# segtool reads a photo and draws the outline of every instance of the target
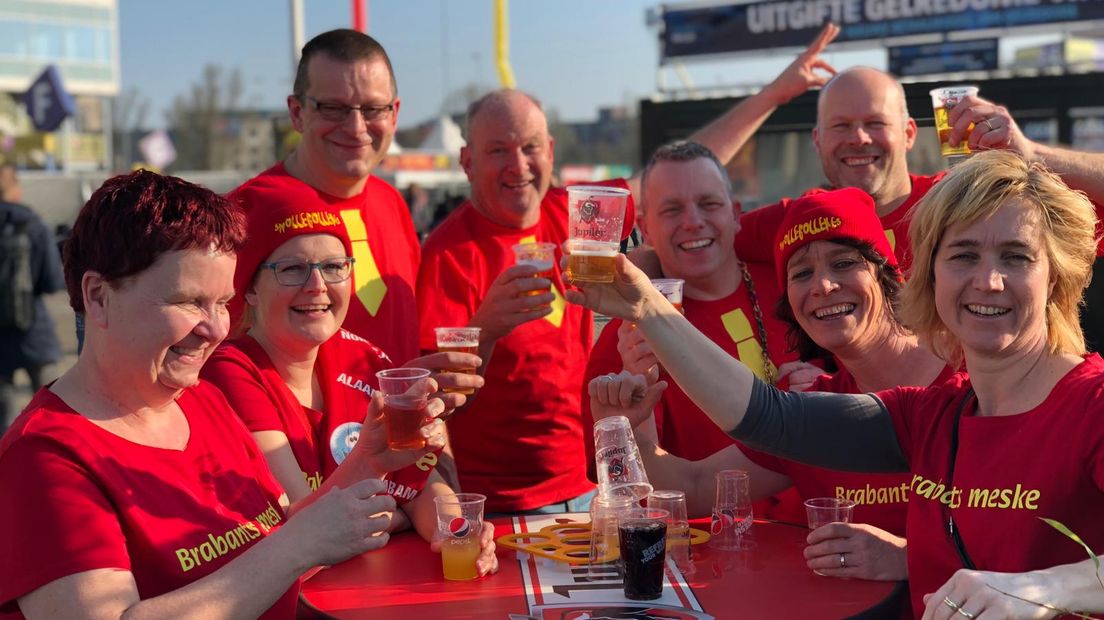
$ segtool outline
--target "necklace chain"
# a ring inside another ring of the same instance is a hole
[[[775,374],[768,354],[767,341],[767,334],[763,319],[762,312],[750,273],[745,263],[741,263],[742,276],[747,288],[748,296],[752,305],[753,313],[761,346],[761,353],[763,365],[764,380],[773,386],[775,379]]]

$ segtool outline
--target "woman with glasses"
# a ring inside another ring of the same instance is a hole
[[[367,478],[374,468],[407,465],[421,454],[359,450],[344,480],[332,479],[320,492],[290,506],[257,447],[218,389],[199,379],[200,369],[229,330],[228,302],[232,295],[235,256],[245,238],[244,219],[225,198],[183,180],[143,171],[107,180],[81,209],[65,248],[65,276],[71,306],[86,315],[86,344],[73,368],[39,391],[0,443],[0,616],[20,618],[294,618],[301,574],[317,564],[332,564],[387,543],[387,519],[373,516],[395,509],[382,481]]]
[[[644,275],[622,260],[615,285],[589,287],[568,299],[636,323],[669,373],[718,426],[736,439],[772,453],[816,465],[860,471],[909,471],[912,475],[907,519],[909,580],[914,613],[925,618],[1047,618],[1066,610],[1104,612],[1104,587],[1085,550],[1043,519],[1058,521],[1077,533],[1096,554],[1104,548],[1104,359],[1086,351],[1077,310],[1095,258],[1097,224],[1092,203],[1048,171],[1009,152],[990,151],[959,164],[914,208],[910,230],[914,259],[900,305],[905,324],[953,367],[963,362],[968,373],[933,387],[901,387],[869,394],[783,393],[756,380],[750,371],[705,341],[652,287]],[[649,407],[662,387],[645,388],[642,377],[591,383],[592,394],[605,403],[629,409]],[[826,219],[792,231],[794,237],[832,225]]]
[[[233,285],[246,304],[243,318],[235,329],[239,336],[222,345],[204,368],[202,377],[220,387],[259,445],[276,478],[294,502],[307,497],[331,477],[345,476],[344,465],[352,452],[367,447],[370,453],[387,452],[385,436],[377,432],[362,432],[366,411],[371,425],[378,428],[380,410],[368,406],[381,399],[375,372],[392,367],[392,362],[377,346],[341,328],[353,294],[352,269],[354,258],[340,218],[330,212],[306,210],[291,193],[284,199],[270,202],[265,209],[255,209],[247,215],[248,240],[239,256]],[[413,527],[429,541],[437,530],[434,496],[453,493],[436,469],[440,449],[423,454],[417,463],[386,475],[388,491],[400,508],[392,514],[389,532]],[[407,365],[426,368],[480,366],[478,357],[460,353],[439,353],[410,361]],[[481,575],[496,570],[492,526],[484,528],[483,551],[478,564]],[[461,381],[481,383],[479,376],[438,376],[441,385],[455,385]],[[420,429],[427,438],[443,433],[443,422],[436,420]],[[443,394],[448,410],[464,404],[463,394]]]

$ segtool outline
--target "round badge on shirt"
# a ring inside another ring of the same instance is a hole
[[[357,422],[348,422],[338,426],[331,434],[329,444],[332,456],[336,464],[340,465],[353,449],[358,441],[362,425]]]

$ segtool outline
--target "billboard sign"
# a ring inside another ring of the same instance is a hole
[[[974,39],[970,40],[929,44],[892,47],[888,49],[888,63],[889,73],[898,77],[958,72],[992,70],[998,68],[998,39]]]
[[[1104,0],[762,0],[682,9],[665,9],[662,15],[663,29],[660,35],[663,58],[738,52],[783,47],[802,47],[812,40],[824,23],[830,21],[840,25],[842,30],[836,41],[841,43],[922,35],[1088,21],[1104,19]]]

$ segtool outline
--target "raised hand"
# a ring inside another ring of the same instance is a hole
[[[539,271],[537,267],[530,265],[513,265],[502,272],[490,286],[484,299],[469,322],[469,326],[482,328],[482,339],[496,340],[506,335],[519,325],[548,315],[552,310],[550,305],[555,298],[550,291],[551,281],[546,278],[533,277]],[[542,291],[536,295],[526,294],[532,291]]]
[[[629,419],[631,426],[635,427],[649,418],[667,385],[666,381],[660,381],[649,386],[643,376],[633,374],[624,370],[619,373],[602,375],[591,380],[588,386],[592,414],[595,421],[609,417],[621,415]]]
[[[832,23],[827,23],[808,47],[767,86],[763,90],[770,92],[779,105],[789,102],[810,89],[822,87],[837,73],[833,67],[819,56],[823,51],[839,34],[840,27]]]

